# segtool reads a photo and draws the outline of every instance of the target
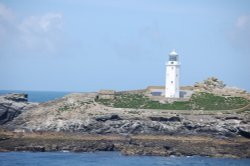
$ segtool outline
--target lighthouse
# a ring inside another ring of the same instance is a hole
[[[179,98],[180,96],[179,84],[180,76],[180,65],[178,55],[175,51],[174,49],[169,55],[169,61],[165,63],[166,67],[166,74],[165,91],[165,97],[168,98]]]

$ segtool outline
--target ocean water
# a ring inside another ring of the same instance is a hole
[[[0,90],[0,96],[1,94],[14,93],[24,93],[28,94],[28,101],[31,102],[45,102],[56,99],[61,98],[66,95],[72,92],[61,92],[45,91],[29,91],[13,90]]]
[[[73,153],[69,152],[65,153],[61,152],[2,152],[0,155],[0,165],[3,166],[250,166],[250,159],[234,159],[212,158],[195,156],[191,157],[165,157],[143,156],[124,156],[117,152],[107,152],[85,153]]]

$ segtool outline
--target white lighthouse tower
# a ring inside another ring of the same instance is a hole
[[[165,97],[170,98],[179,98],[180,96],[179,84],[180,74],[180,62],[179,64],[178,54],[177,54],[174,49],[169,55],[169,60],[170,61],[166,62],[166,76],[165,93]]]

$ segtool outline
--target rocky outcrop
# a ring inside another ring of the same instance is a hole
[[[181,118],[178,116],[173,116],[168,118],[166,117],[149,117],[149,119],[151,119],[153,121],[161,121],[176,122],[181,122],[182,118]]]
[[[2,96],[1,97],[7,100],[20,103],[21,102],[27,103],[28,101],[28,94],[24,94],[14,93],[9,93],[11,94],[7,94]]]
[[[193,90],[197,92],[205,92],[212,93],[217,95],[226,96],[233,96],[242,97],[246,98],[250,100],[250,94],[245,90],[240,89],[240,88],[228,86],[227,85],[222,82],[224,81],[222,81],[217,78],[213,77],[209,77],[209,78],[205,80],[202,82],[198,82],[193,86]]]
[[[244,126],[241,126],[236,129],[238,129],[238,133],[243,136],[247,138],[250,138],[250,126],[248,125]]]
[[[36,104],[32,104],[28,102],[28,95],[26,94],[18,94],[12,93],[14,94],[10,94],[2,95],[0,97],[0,125],[3,124],[4,124],[10,121],[16,117],[20,114],[25,110],[30,108],[34,106]]]
[[[221,81],[214,77],[209,77],[209,78],[200,83],[196,83],[194,86],[194,88],[204,90],[210,91],[210,93],[213,89],[217,88],[221,89],[225,87],[226,85],[222,82],[224,81]]]
[[[123,120],[116,114],[109,114],[111,115],[106,115],[98,116],[94,119],[97,121],[101,121],[104,122],[108,120],[113,120],[111,121],[118,120]]]
[[[249,137],[249,132],[250,121],[249,123],[250,116],[247,112],[239,114],[212,114],[202,114],[202,112],[189,111],[183,112],[177,110],[173,111],[133,109],[107,107],[95,102],[95,94],[89,93],[77,94],[72,94],[56,101],[41,104],[35,108],[26,111],[11,122],[6,124],[5,127],[12,129],[23,129],[26,131],[40,131],[73,132],[78,132],[88,134],[100,134],[104,135],[111,134],[120,134],[124,135],[129,134],[141,134],[164,135],[203,135],[229,138],[238,136]]]
[[[11,121],[1,126],[14,132],[14,137],[4,136],[0,140],[0,150],[21,151],[25,150],[34,151],[56,151],[60,150],[81,151],[105,151],[118,150],[125,154],[158,155],[168,156],[169,155],[200,155],[217,156],[250,157],[249,137],[250,115],[247,111],[239,113],[225,113],[217,111],[211,112],[198,111],[164,110],[117,108],[108,107],[94,101],[97,93],[79,93],[66,96],[64,98],[45,103],[40,104],[33,108],[27,110]],[[13,102],[17,104],[23,102]],[[112,137],[118,135],[118,138]],[[54,133],[54,135],[49,134]]]

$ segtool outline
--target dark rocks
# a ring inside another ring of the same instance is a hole
[[[8,94],[4,95],[4,97],[7,101],[8,100],[16,102],[28,102],[28,94],[22,94],[14,93],[10,93],[12,94]]]
[[[181,122],[182,120],[183,119],[178,116],[174,116],[172,117],[150,117],[148,118],[153,121],[157,121],[172,122]]]
[[[237,116],[229,116],[225,117],[225,120],[242,120],[242,118]]]
[[[10,107],[6,106],[5,105],[0,103],[0,125],[5,123],[13,119],[21,113],[21,111],[20,110],[16,110]]]
[[[183,127],[186,129],[190,130],[194,130],[200,128],[201,126],[197,124],[195,124],[189,121],[185,121],[184,123],[183,121]]]
[[[28,95],[26,94],[18,94],[12,93],[14,94],[10,94],[2,95],[0,97],[0,125],[3,124],[4,124],[10,121],[16,117],[20,114],[25,110],[29,108],[30,108],[36,104],[34,104],[28,103]]]
[[[65,150],[65,149],[70,151],[79,152],[87,152],[104,151],[113,151],[114,149],[114,144],[111,142],[105,142],[93,141],[88,142],[90,143],[84,142],[78,145],[74,145],[73,147],[62,148]]]
[[[238,133],[242,136],[248,138],[250,138],[250,126],[243,126],[236,128],[238,129]]]
[[[119,120],[123,120],[116,114],[111,114],[109,115],[105,115],[99,116],[95,118],[96,121],[100,121],[104,122],[108,120],[113,120],[111,121]]]
[[[98,147],[97,145],[96,151],[113,151],[114,149],[114,144],[112,143],[103,143],[105,142],[98,144]]]
[[[167,150],[163,147],[156,147],[158,146],[152,147],[145,146],[131,145],[126,145],[122,147],[121,153],[125,155],[141,155],[154,156],[158,155],[156,156],[169,156],[170,154],[168,150]]]
[[[154,136],[137,136],[141,138],[133,139],[130,144],[126,144],[120,148],[122,153],[128,155],[151,155],[166,156],[173,155],[182,156],[180,155],[189,156],[196,155],[216,157],[248,157],[250,152],[248,151],[249,145],[242,143],[238,142],[238,143],[225,140],[221,143],[222,140],[217,138],[201,137],[200,138],[196,137],[170,137],[165,139],[161,139],[161,136],[155,136],[159,139],[154,139]]]
[[[5,131],[0,133],[0,139],[2,135],[9,135],[9,139],[4,139],[0,141],[0,151],[31,151],[35,152],[54,151],[65,151],[84,152],[107,151],[121,151],[122,154],[129,155],[146,155],[163,156],[176,155],[180,156],[182,155],[186,156],[195,155],[207,156],[224,157],[250,157],[249,145],[250,140],[246,138],[241,138],[237,137],[228,139],[224,138],[219,138],[208,136],[200,136],[188,135],[190,136],[180,135],[173,136],[167,135],[147,135],[143,134],[129,135],[103,135],[75,133],[53,132],[43,132],[39,133],[35,132],[27,132],[21,137],[17,137],[17,133],[13,133],[11,135]]]
[[[18,146],[20,147],[15,147],[15,151],[24,151],[39,152],[44,152],[45,151],[45,147],[43,146]]]

